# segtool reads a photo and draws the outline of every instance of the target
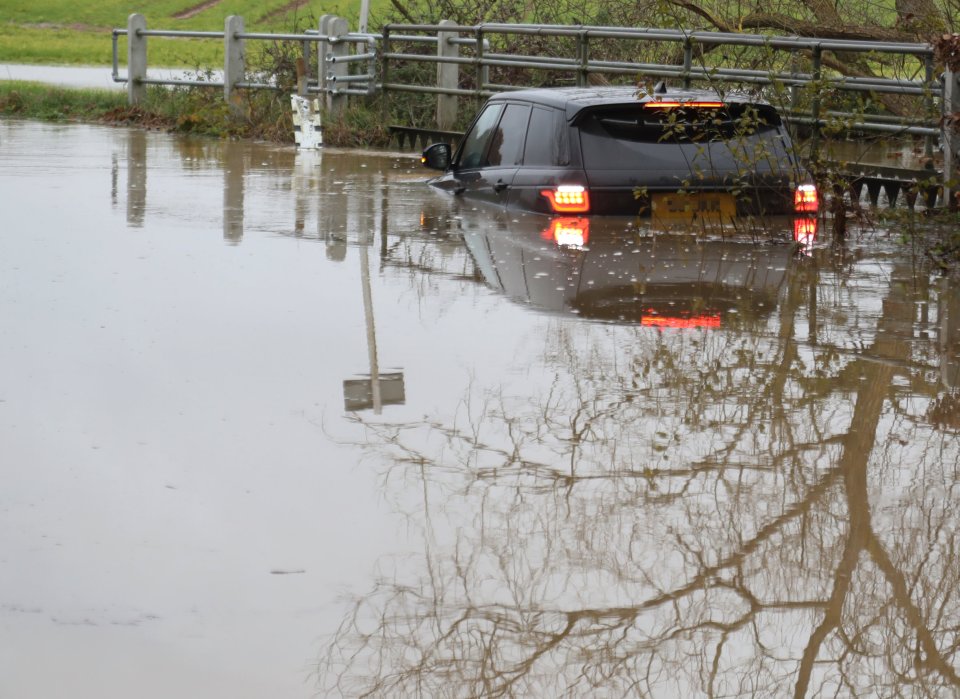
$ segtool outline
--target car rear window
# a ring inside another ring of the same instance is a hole
[[[578,119],[578,125],[594,132],[601,131],[613,138],[620,140],[649,143],[674,142],[710,142],[776,131],[781,124],[780,117],[771,106],[745,103],[731,104],[720,107],[687,107],[655,108],[639,103],[635,105],[625,105],[589,111]]]
[[[649,108],[638,102],[634,105],[620,105],[587,111],[578,116],[574,124],[579,127],[585,166],[589,168],[614,169],[631,168],[650,169],[682,167],[702,152],[716,165],[730,168],[756,161],[760,170],[778,169],[789,161],[782,137],[780,117],[771,106],[744,103],[725,105],[719,108],[676,107],[670,108]]]

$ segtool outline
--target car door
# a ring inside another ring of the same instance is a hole
[[[543,189],[565,184],[585,184],[583,171],[574,164],[570,147],[569,128],[563,111],[535,104],[531,111],[522,164],[514,177],[511,189],[510,205],[516,208],[532,211],[549,212],[549,203],[540,193]]]

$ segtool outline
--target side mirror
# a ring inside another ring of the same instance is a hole
[[[428,168],[439,170],[445,170],[449,167],[451,158],[451,146],[446,143],[437,143],[429,146],[422,152],[421,163]]]

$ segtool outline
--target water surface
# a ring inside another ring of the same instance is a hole
[[[960,295],[881,229],[856,231],[842,248],[818,241],[798,250],[789,224],[730,233],[663,232],[643,222],[552,220],[460,205],[429,190],[416,160],[401,154],[330,150],[298,154],[285,147],[186,139],[133,130],[0,121],[0,469],[6,486],[0,496],[0,696],[378,696],[956,696],[960,669],[957,640]]]

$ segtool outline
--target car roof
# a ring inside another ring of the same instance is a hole
[[[597,107],[633,104],[665,100],[679,101],[716,100],[721,99],[729,103],[768,104],[763,100],[753,98],[742,93],[730,92],[721,96],[718,91],[668,88],[657,88],[653,94],[635,86],[599,86],[593,87],[536,88],[497,93],[490,97],[490,102],[509,101],[524,101],[564,110],[568,120],[573,119],[577,114],[585,109]]]

